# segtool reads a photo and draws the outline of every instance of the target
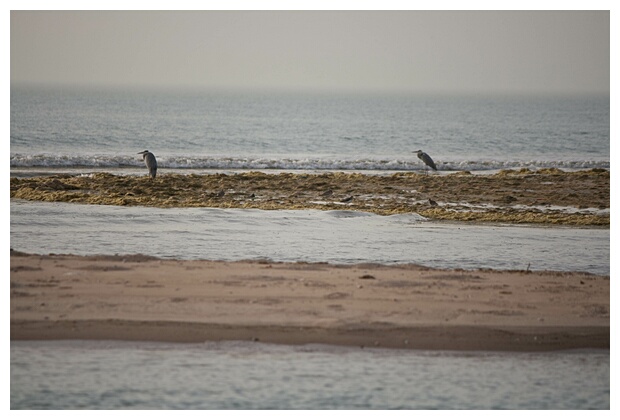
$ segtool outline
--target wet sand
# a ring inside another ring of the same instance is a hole
[[[609,277],[577,273],[479,270],[475,271],[431,269],[419,266],[339,265],[298,263],[191,261],[163,260],[145,256],[116,256],[82,257],[63,255],[40,256],[11,252],[11,339],[105,339],[198,342],[210,340],[245,340],[289,344],[317,343],[371,347],[454,350],[540,351],[580,348],[609,348],[610,303]]]
[[[601,169],[567,172],[556,169],[546,169],[535,171],[525,169],[520,171],[505,170],[493,175],[473,175],[467,171],[447,175],[407,173],[380,176],[355,173],[334,173],[308,174],[248,172],[235,174],[183,175],[164,172],[153,181],[146,177],[126,176],[98,173],[88,176],[61,175],[30,178],[11,178],[11,197],[30,200],[133,206],[180,207],[249,208],[271,210],[294,209],[314,209],[325,210],[344,209],[371,212],[383,215],[414,212],[431,219],[482,222],[596,226],[610,226],[610,182],[609,171]]]

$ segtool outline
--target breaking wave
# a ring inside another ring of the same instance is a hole
[[[243,157],[196,157],[178,156],[170,157],[162,156],[157,158],[160,168],[177,169],[258,170],[272,169],[279,170],[337,170],[400,171],[423,170],[425,165],[416,159],[381,159],[361,158],[357,159],[312,157],[299,158],[283,157],[276,158],[258,157],[249,158]],[[143,162],[135,157],[106,155],[85,155],[11,154],[10,166],[15,168],[36,167],[59,168],[120,168],[143,167]],[[440,171],[477,171],[522,168],[556,168],[573,169],[610,168],[610,162],[603,160],[529,160],[525,161],[515,160],[506,161],[496,160],[465,160],[461,161],[435,161]]]

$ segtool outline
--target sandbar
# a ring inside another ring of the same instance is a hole
[[[414,265],[339,265],[316,263],[278,263],[270,261],[225,261],[169,260],[140,255],[109,256],[34,255],[11,251],[10,286],[11,340],[79,339],[193,342],[236,340],[288,344],[318,343],[349,346],[430,350],[523,351],[546,351],[585,348],[610,349],[610,310],[609,277],[582,273],[478,270],[443,270]]]

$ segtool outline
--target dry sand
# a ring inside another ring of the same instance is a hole
[[[210,340],[251,340],[287,344],[318,343],[359,346],[421,349],[531,351],[583,348],[609,348],[610,277],[576,273],[439,270],[410,265],[402,266],[361,265],[347,266],[299,263],[192,261],[161,260],[143,256],[87,257],[53,255],[43,256],[11,252],[11,339],[106,339],[199,342]]]

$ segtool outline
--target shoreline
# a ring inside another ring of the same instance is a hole
[[[330,328],[282,326],[231,325],[166,321],[133,321],[114,319],[101,320],[59,321],[11,321],[11,340],[21,341],[42,340],[106,340],[187,343],[198,343],[216,341],[248,341],[282,345],[320,344],[364,348],[376,348],[445,351],[537,352],[588,349],[610,349],[609,327],[510,327],[506,328],[492,327],[445,327],[437,326],[403,327],[397,328],[365,326]]]
[[[434,269],[413,265],[387,266],[374,264],[338,265],[315,263],[279,263],[264,261],[246,261],[162,260],[141,255],[83,257],[70,255],[34,255],[11,252],[11,340],[93,339],[186,342],[235,340],[283,344],[327,344],[366,347],[430,350],[547,351],[586,348],[610,349],[610,308],[609,277],[581,273]]]

